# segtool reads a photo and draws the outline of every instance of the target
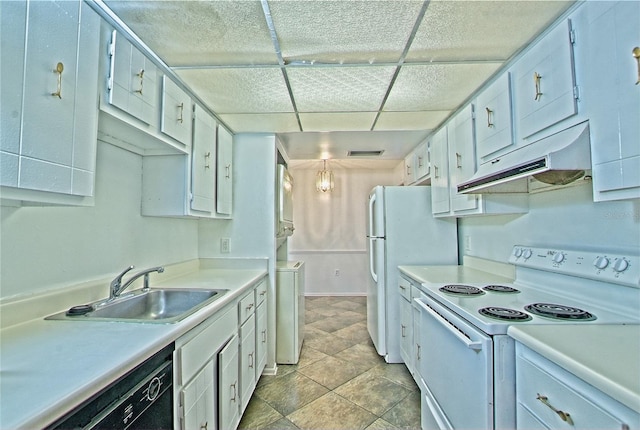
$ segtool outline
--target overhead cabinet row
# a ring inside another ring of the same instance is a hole
[[[142,155],[145,167],[143,214],[167,216],[230,217],[232,209],[232,136],[171,76],[162,72],[152,51],[143,52],[133,42],[135,35],[121,33],[108,24],[85,1],[30,1],[26,2],[2,2],[1,9],[3,52],[1,92],[2,97],[1,124],[3,132],[0,149],[2,204],[33,202],[48,204],[93,205],[97,139]],[[172,169],[156,172],[164,163],[147,161],[150,157],[173,156]],[[172,194],[161,189],[171,183]],[[176,193],[180,198],[179,204],[174,201]]]
[[[553,139],[562,139],[564,130],[575,129],[566,135],[577,135],[580,127],[586,129],[586,147],[582,163],[587,179],[592,172],[594,201],[640,198],[640,132],[637,127],[637,119],[640,115],[640,86],[636,85],[640,71],[640,41],[631,29],[640,17],[640,5],[636,2],[585,3],[572,12],[570,19],[562,19],[482,89],[469,104],[461,109],[405,159],[405,184],[431,183],[434,188],[433,196],[434,214],[444,216],[495,213],[515,213],[526,211],[526,200],[514,194],[497,195],[494,190],[464,191],[479,193],[465,197],[457,192],[460,185],[473,182],[484,171],[497,171],[521,148],[542,154],[549,150]],[[531,177],[506,191],[521,193],[549,188]],[[419,169],[421,154],[426,154],[427,166]]]

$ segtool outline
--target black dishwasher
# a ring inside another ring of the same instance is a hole
[[[54,430],[83,429],[118,429],[171,430],[173,426],[173,358],[174,344],[170,344],[115,382],[45,429]]]

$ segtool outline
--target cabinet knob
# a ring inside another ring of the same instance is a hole
[[[61,94],[62,74],[64,70],[64,66],[62,62],[58,62],[54,71],[54,73],[58,73],[57,82],[57,91],[53,93],[51,93],[52,96],[57,97],[61,100]]]
[[[634,47],[632,51],[632,54],[635,59],[636,59],[638,71],[638,75],[636,83],[635,82],[636,85],[640,84],[640,47]]]

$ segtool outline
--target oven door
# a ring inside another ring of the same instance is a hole
[[[492,339],[487,335],[430,298],[424,296],[415,300],[420,310],[420,336],[423,348],[420,366],[420,372],[426,386],[425,394],[431,411],[441,428],[460,429],[494,429],[493,410],[493,358]]]

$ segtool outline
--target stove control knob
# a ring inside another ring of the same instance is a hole
[[[561,263],[565,260],[565,256],[563,253],[559,252],[553,256],[553,262],[556,263]]]
[[[609,264],[609,259],[606,257],[597,256],[595,260],[594,259],[593,265],[599,270],[605,269]]]
[[[623,272],[629,267],[629,261],[624,258],[619,258],[617,259],[616,259],[613,265],[613,270],[618,273]]]
[[[521,248],[516,248],[513,250],[513,254],[516,258],[520,258],[522,256],[522,252],[523,252]]]
[[[526,259],[530,258],[532,256],[532,252],[531,249],[525,249],[523,252],[523,258]]]

